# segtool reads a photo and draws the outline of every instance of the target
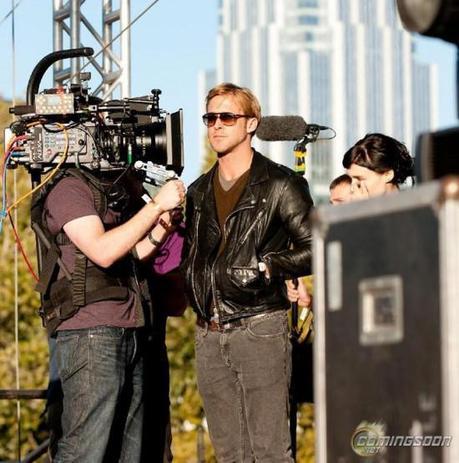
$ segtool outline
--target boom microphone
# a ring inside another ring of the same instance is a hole
[[[313,131],[327,130],[329,128],[325,126],[321,126],[313,124],[307,124],[305,120],[300,116],[291,115],[289,116],[266,116],[262,118],[255,135],[261,140],[266,141],[296,141],[302,139],[306,135]]]
[[[266,141],[291,141],[301,139],[307,133],[307,125],[303,118],[299,116],[264,116],[261,120],[256,132],[256,136],[260,139]]]

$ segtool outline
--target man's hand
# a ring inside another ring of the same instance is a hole
[[[155,203],[159,206],[162,211],[169,211],[177,207],[184,201],[185,197],[186,190],[185,186],[181,180],[172,180],[163,185],[153,199]]]
[[[298,287],[296,290],[293,283],[291,280],[286,281],[288,298],[290,302],[298,302],[298,307],[310,307],[312,303],[312,297],[308,292],[306,287],[301,278],[298,281]]]

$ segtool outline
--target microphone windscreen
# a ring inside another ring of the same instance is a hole
[[[256,136],[260,139],[266,141],[296,141],[304,137],[307,131],[307,125],[304,119],[300,116],[290,115],[292,116],[266,116],[262,118],[256,132]]]

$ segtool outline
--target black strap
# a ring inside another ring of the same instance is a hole
[[[72,279],[70,273],[60,258],[60,250],[56,244],[48,239],[46,233],[37,222],[32,223],[32,228],[38,238],[41,254],[44,258],[42,259],[40,273],[40,279],[35,288],[44,295],[47,292],[52,278],[55,277],[54,273],[56,269],[56,262],[62,269],[64,274],[68,280]]]
[[[48,291],[51,281],[55,275],[55,270],[58,258],[60,257],[60,251],[57,246],[52,242],[50,247],[47,251],[42,261],[42,267],[40,273],[40,277],[38,282],[36,285],[36,290],[43,294],[44,294]]]
[[[69,245],[73,244],[72,242],[64,232],[59,232],[55,237],[54,242],[59,246]]]
[[[88,259],[79,249],[75,247],[75,258],[74,269],[72,275],[72,301],[74,306],[79,307],[86,305],[86,271]]]
[[[72,317],[80,308],[73,305],[71,300],[70,285],[52,293],[52,298],[45,300],[40,310],[40,315],[47,330],[50,336],[54,335],[56,329],[62,321]],[[107,286],[93,291],[86,294],[86,302],[89,304],[109,299],[112,300],[126,301],[129,296],[129,291],[127,287],[117,286]]]

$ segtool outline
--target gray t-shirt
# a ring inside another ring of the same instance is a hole
[[[72,177],[65,177],[54,186],[46,198],[44,207],[45,219],[51,233],[56,234],[63,229],[65,224],[75,219],[87,216],[98,215],[95,208],[93,195],[87,184],[80,179]],[[95,302],[82,307],[75,315],[61,323],[57,330],[81,329],[102,326],[106,326],[130,328],[137,326],[135,303],[135,295],[131,290],[127,301],[117,301],[111,300]],[[65,245],[60,247],[62,252],[62,259],[69,271],[73,272],[75,256],[74,245]],[[111,228],[119,224],[120,220],[120,215],[109,208],[103,220],[104,226]]]

